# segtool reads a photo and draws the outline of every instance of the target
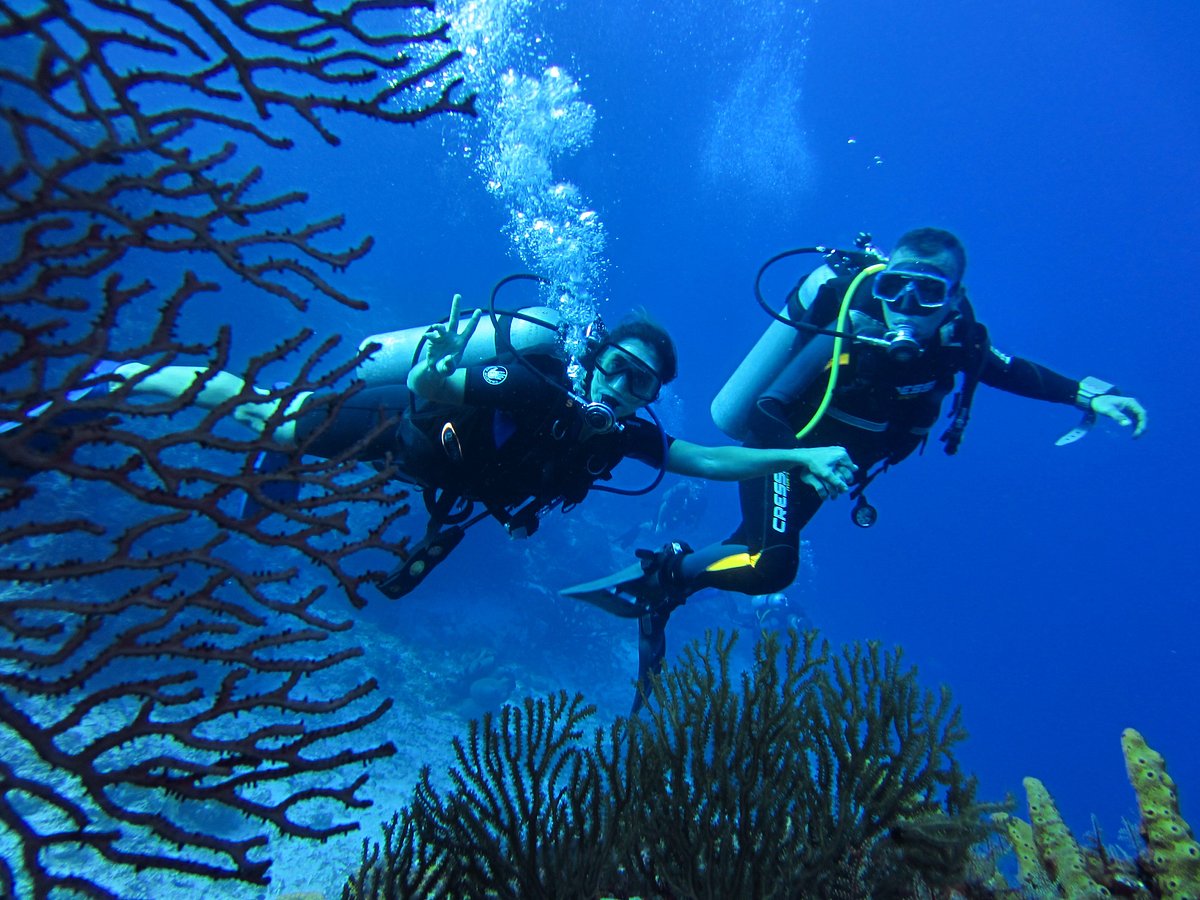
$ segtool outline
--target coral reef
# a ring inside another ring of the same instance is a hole
[[[617,836],[609,827],[603,774],[609,755],[589,752],[580,743],[583,723],[595,713],[579,696],[570,699],[563,692],[544,699],[526,698],[521,706],[505,706],[497,716],[486,714],[480,722],[471,722],[466,740],[454,740],[455,765],[450,771],[450,788],[443,792],[434,785],[428,768],[423,771],[412,806],[419,837],[440,861],[441,884],[450,896],[477,895],[487,890],[510,891],[512,896],[526,898],[595,894],[600,888]]]
[[[365,842],[360,872],[344,888],[345,899],[416,897],[898,897],[947,892],[967,879],[973,848],[992,828],[973,798],[974,786],[953,763],[952,748],[965,736],[947,692],[924,692],[897,652],[885,653],[876,645],[854,645],[835,655],[814,636],[792,633],[785,649],[774,635],[766,635],[755,649],[755,665],[738,680],[729,670],[733,639],[717,634],[686,648],[681,662],[655,681],[652,701],[641,718],[619,719],[584,743],[582,726],[592,709],[561,694],[513,707],[472,727],[466,740],[456,742],[449,789],[438,791],[426,769],[414,799],[386,831],[382,845]]]
[[[1147,745],[1142,735],[1130,727],[1122,732],[1121,741],[1128,777],[1137,797],[1140,816],[1140,833],[1146,844],[1147,853],[1138,861],[1143,875],[1158,891],[1157,895],[1170,900],[1200,900],[1200,848],[1189,825],[1182,817],[1174,782],[1167,773],[1164,758]]]
[[[1146,846],[1134,861],[1118,858],[1097,836],[1093,846],[1082,847],[1071,834],[1046,787],[1036,778],[1024,779],[1031,821],[1027,822],[1005,814],[995,815],[1017,855],[1019,881],[1026,896],[1036,898],[1069,898],[1079,900],[1116,896],[1173,900],[1198,900],[1200,896],[1200,849],[1181,813],[1174,783],[1167,773],[1162,756],[1148,746],[1139,731],[1127,728],[1120,737],[1129,779],[1137,797],[1140,814],[1139,833]]]
[[[1030,822],[974,800],[975,783],[960,772],[951,753],[963,734],[947,694],[922,691],[899,657],[871,644],[853,644],[835,655],[812,634],[793,634],[784,652],[769,634],[755,648],[755,666],[736,680],[728,670],[733,642],[718,634],[684,648],[681,662],[654,681],[653,702],[640,716],[595,732],[590,750],[580,739],[590,708],[561,694],[487,719],[454,747],[458,759],[448,792],[435,790],[427,768],[413,804],[401,810],[378,845],[365,840],[359,873],[343,888],[343,900],[431,897],[602,897],[687,898],[771,897],[975,900],[1126,897],[1197,900],[1196,860],[1200,855],[1161,757],[1131,728],[1121,736],[1129,775],[1138,798],[1145,851],[1132,860],[1105,846],[1098,833],[1089,847],[1077,843],[1041,781],[1026,778]],[[1001,874],[1005,843],[1016,851],[1019,880],[1015,887]]]
[[[1110,896],[1110,891],[1092,878],[1088,871],[1084,854],[1060,814],[1045,786],[1037,778],[1027,777],[1023,782],[1027,797],[1031,823],[1028,833],[1022,835],[1020,846],[1027,848],[1031,840],[1035,853],[1035,857],[1051,882],[1059,886],[1065,896],[1085,900]],[[1030,887],[1037,882],[1027,858],[1023,864]]]
[[[6,150],[0,174],[0,528],[0,748],[0,894],[39,897],[55,894],[128,895],[109,879],[155,872],[262,884],[268,880],[267,834],[325,838],[356,827],[344,814],[361,806],[363,777],[344,770],[392,751],[391,745],[357,746],[348,738],[388,709],[372,682],[338,683],[338,665],[361,651],[343,637],[350,625],[322,606],[330,589],[361,606],[365,551],[401,553],[386,531],[407,508],[383,472],[357,470],[347,456],[315,463],[295,458],[283,471],[261,472],[253,464],[267,441],[229,437],[219,424],[250,392],[203,416],[188,407],[209,378],[232,364],[231,331],[202,307],[227,288],[249,305],[305,310],[313,298],[363,309],[365,302],[338,289],[333,276],[370,250],[370,237],[341,250],[327,245],[343,218],[307,215],[303,191],[272,194],[264,161],[308,136],[333,145],[341,140],[330,119],[407,123],[450,112],[472,114],[474,98],[461,95],[443,25],[398,31],[428,0],[356,0],[316,5],[277,0],[163,0],[153,6],[98,0],[14,4],[0,0],[0,131]],[[303,329],[251,358],[238,372],[250,382],[284,360],[297,377],[274,393],[282,410],[303,391],[329,386],[357,363],[332,358],[335,340],[304,351],[312,336]],[[137,359],[159,368],[187,360],[205,372],[183,398],[143,405],[97,365]],[[280,479],[302,482],[306,494],[290,507],[272,499],[271,486]],[[248,494],[262,511],[244,520],[236,509]]]

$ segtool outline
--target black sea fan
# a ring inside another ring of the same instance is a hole
[[[899,650],[886,654],[876,644],[852,645],[835,654],[813,634],[791,633],[785,648],[773,634],[759,641],[752,668],[738,677],[729,670],[734,639],[717,634],[685,647],[680,660],[653,683],[652,701],[640,716],[598,731],[590,748],[580,744],[580,728],[591,710],[562,694],[510,708],[471,726],[467,739],[456,741],[450,790],[439,792],[426,769],[413,802],[387,836],[385,847],[365,849],[362,870],[343,895],[348,899],[411,897],[408,887],[432,876],[439,896],[732,898],[913,896],[961,878],[973,844],[987,836],[979,821],[983,808],[970,805],[971,782],[962,778],[950,751],[965,736],[948,693],[921,690],[914,670],[902,667]]]
[[[154,4],[84,0],[10,3],[0,0],[0,517],[0,800],[0,896],[132,896],[131,878],[158,885],[183,875],[264,884],[270,861],[262,849],[271,833],[322,839],[357,827],[344,813],[363,807],[363,775],[344,769],[393,751],[390,745],[345,740],[387,711],[372,682],[338,683],[338,665],[361,651],[341,636],[350,626],[317,602],[331,589],[361,604],[358,553],[391,549],[382,532],[406,509],[384,473],[356,471],[345,457],[266,473],[253,466],[266,438],[232,439],[217,424],[233,407],[201,416],[188,407],[209,378],[229,365],[232,333],[204,304],[224,289],[265,318],[280,307],[304,312],[313,298],[364,308],[334,283],[340,271],[369,250],[369,236],[342,250],[327,244],[344,219],[306,214],[307,193],[273,183],[260,162],[312,140],[336,145],[335,120],[414,122],[444,112],[473,113],[473,101],[450,76],[427,102],[401,103],[416,83],[435,82],[459,55],[445,45],[445,27],[403,33],[413,0],[350,0],[301,5],[287,0],[159,0]],[[158,404],[135,403],[111,363],[145,361],[152,372],[181,361],[202,373],[184,396]],[[356,359],[330,360],[331,341],[290,365],[300,374],[274,395],[283,410],[302,392],[328,386],[355,366]],[[301,351],[311,335],[302,329],[260,352],[239,373],[247,380]],[[304,482],[309,494],[292,509],[269,501],[268,482],[281,477]],[[351,534],[348,506],[377,512],[373,522]],[[266,510],[245,519],[235,509],[246,494],[264,502]],[[408,50],[443,45],[412,66]]]

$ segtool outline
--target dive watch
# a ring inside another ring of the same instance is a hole
[[[1094,376],[1087,376],[1079,382],[1077,393],[1075,400],[1075,406],[1085,412],[1091,412],[1091,403],[1095,398],[1100,396],[1120,394],[1119,390],[1114,385]]]
[[[1098,419],[1091,405],[1096,397],[1119,394],[1119,390],[1113,385],[1093,376],[1088,376],[1079,382],[1074,405],[1083,411],[1084,415],[1079,424],[1056,441],[1056,446],[1064,446],[1075,442],[1087,435]]]

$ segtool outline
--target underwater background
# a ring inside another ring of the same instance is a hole
[[[268,186],[308,191],[313,216],[345,212],[347,235],[373,234],[376,246],[338,284],[371,304],[364,313],[316,303],[309,312],[253,309],[229,291],[206,306],[205,319],[232,323],[235,365],[304,324],[353,348],[366,336],[441,319],[454,292],[481,306],[500,277],[527,269],[585,284],[607,323],[643,306],[675,336],[682,372],[657,407],[670,432],[701,444],[726,442],[707,414],[711,399],[768,323],[751,292],[757,267],[780,250],[817,244],[847,246],[864,230],[886,251],[904,230],[929,225],[951,229],[966,242],[970,296],[995,345],[1077,378],[1095,374],[1139,398],[1150,412],[1149,434],[1137,443],[1109,423],[1067,448],[1053,442],[1078,421],[1075,411],[981,388],[960,454],[948,459],[936,442],[872,484],[876,527],[855,529],[845,500],[830,504],[805,531],[806,560],[788,598],[829,641],[898,644],[929,686],[950,686],[971,736],[956,755],[980,780],[980,798],[1001,800],[1031,774],[1045,782],[1077,837],[1099,825],[1112,840],[1136,810],[1120,756],[1120,730],[1135,726],[1166,759],[1192,822],[1200,815],[1200,628],[1193,450],[1198,444],[1193,337],[1200,332],[1192,267],[1200,189],[1200,25],[1189,2],[946,3],[923,0],[557,2],[464,0],[446,5],[470,89],[480,92],[478,120],[436,118],[413,126],[350,122],[339,148],[304,140],[287,153],[261,153]],[[373,599],[347,639],[367,648],[361,665],[398,703],[371,731],[396,742],[400,753],[373,766],[364,832],[324,844],[280,844],[268,893],[338,890],[339,877],[358,863],[358,844],[407,797],[421,764],[446,765],[449,738],[487,708],[560,687],[584,692],[606,720],[627,711],[636,663],[635,626],[556,597],[556,589],[627,563],[635,548],[678,538],[699,546],[723,537],[738,524],[735,486],[709,483],[689,490],[669,535],[652,528],[671,477],[646,497],[595,495],[567,517],[554,512],[530,541],[511,542],[495,522],[482,522],[418,591],[400,601]],[[754,629],[747,597],[702,592],[674,615],[667,633],[671,651],[712,627]],[[561,216],[576,226],[580,244],[564,258],[529,223]],[[501,159],[504,131],[523,130],[537,158]],[[654,474],[633,462],[617,470],[620,484],[638,488]],[[416,535],[424,525],[419,509],[405,522]],[[780,273],[775,295],[803,269]]]

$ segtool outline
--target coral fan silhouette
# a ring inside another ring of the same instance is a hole
[[[651,701],[640,717],[619,720],[583,739],[594,708],[562,692],[486,715],[453,743],[456,762],[443,779],[424,769],[412,802],[395,815],[378,844],[365,839],[358,872],[343,886],[342,900],[472,897],[842,898],[1086,898],[1114,896],[1192,900],[1200,895],[1200,848],[1180,810],[1177,791],[1161,756],[1132,728],[1122,734],[1122,748],[1140,812],[1137,858],[1122,857],[1099,840],[1086,849],[1075,842],[1041,781],[1026,779],[1030,822],[1009,814],[1010,803],[977,803],[975,780],[960,771],[953,748],[966,737],[947,689],[925,691],[897,649],[887,654],[876,643],[856,643],[835,653],[813,633],[790,633],[786,647],[770,632],[756,645],[753,666],[739,677],[730,671],[734,639],[717,633],[686,646],[678,663],[653,681]],[[1006,849],[1017,853],[1017,885],[1009,883]]]
[[[230,363],[231,330],[223,324],[196,331],[208,295],[234,286],[247,303],[305,308],[313,297],[359,309],[366,304],[336,287],[336,274],[370,250],[369,237],[340,250],[326,244],[343,217],[307,218],[303,191],[270,194],[263,167],[245,161],[244,143],[280,154],[306,138],[338,144],[340,122],[412,123],[443,113],[474,114],[474,100],[455,77],[445,24],[399,32],[429,0],[357,0],[317,5],[274,0],[164,0],[152,9],[106,0],[0,5],[0,81],[5,152],[0,185],[0,513],[0,702],[0,893],[45,897],[59,890],[115,897],[107,877],[121,871],[163,871],[265,884],[269,832],[321,839],[357,827],[338,816],[369,804],[359,793],[365,778],[341,770],[393,751],[349,738],[388,709],[372,682],[339,681],[338,665],[361,652],[341,635],[350,625],[321,606],[330,588],[361,606],[367,551],[402,552],[385,534],[406,506],[385,472],[362,472],[345,457],[313,463],[296,457],[280,472],[254,466],[267,440],[229,437],[220,424],[250,393],[203,415],[188,409],[205,382]],[[331,384],[359,362],[333,356],[336,340],[311,348],[303,329],[250,360],[241,373],[251,384],[266,367],[286,360],[298,376],[273,394],[284,399]],[[204,373],[183,397],[150,405],[131,401],[131,387],[110,375],[114,362],[148,361],[148,375],[176,362],[189,361]],[[284,478],[307,486],[298,504],[279,504],[270,487]],[[238,506],[248,494],[258,511],[243,519]]]
[[[973,848],[994,830],[953,758],[953,747],[965,737],[948,693],[923,691],[897,652],[885,653],[876,645],[852,645],[836,655],[813,634],[792,634],[785,648],[770,634],[756,646],[754,666],[739,679],[729,671],[733,639],[717,634],[686,648],[680,662],[654,683],[652,700],[643,715],[597,730],[590,745],[580,740],[593,708],[562,693],[483,717],[456,746],[449,787],[439,791],[426,769],[413,802],[387,828],[382,846],[365,842],[361,870],[344,888],[343,898],[626,896],[707,898],[922,896],[966,883]]]

